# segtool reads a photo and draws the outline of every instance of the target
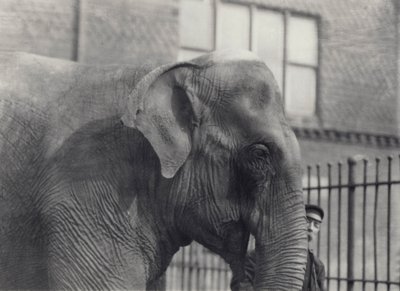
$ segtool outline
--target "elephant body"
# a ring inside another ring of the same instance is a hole
[[[143,260],[156,255],[146,237],[157,228],[142,221],[147,217],[137,215],[151,205],[140,205],[141,195],[150,190],[144,185],[151,179],[160,179],[154,175],[157,164],[151,153],[147,153],[147,161],[143,163],[145,148],[152,149],[139,132],[123,126],[119,120],[126,103],[126,98],[136,82],[148,69],[144,68],[88,67],[62,61],[24,54],[5,55],[2,62],[0,165],[2,232],[0,236],[2,251],[0,270],[0,285],[7,288],[46,288],[52,287],[79,288],[83,286],[115,288],[139,288],[145,286],[151,272],[140,267],[145,265]],[[117,221],[129,231],[124,231],[125,239],[116,233],[117,229],[112,227]],[[132,246],[133,242],[138,228],[143,231],[141,245]],[[58,286],[68,275],[76,279],[67,286]],[[99,216],[102,201],[107,203],[108,211]],[[131,172],[139,173],[134,181],[130,176]],[[141,165],[148,165],[149,174]],[[67,260],[75,260],[71,265]],[[137,142],[126,142],[130,139]],[[115,279],[105,281],[109,277]]]
[[[265,225],[265,231],[258,230],[260,223],[268,223],[255,205],[260,201],[242,197],[238,189],[253,180],[244,173],[236,181],[233,176],[242,171],[234,165],[241,155],[232,158],[233,149],[226,150],[231,144],[240,151],[241,140],[229,141],[236,137],[244,139],[251,133],[240,132],[238,121],[227,113],[213,115],[218,106],[209,103],[222,102],[218,94],[197,98],[215,89],[214,81],[199,71],[214,69],[215,54],[188,64],[175,64],[159,68],[144,67],[89,66],[27,54],[7,54],[0,56],[0,190],[0,287],[8,289],[133,289],[143,290],[163,274],[173,256],[180,247],[196,240],[222,256],[230,264],[235,276],[243,277],[241,268],[250,231],[262,245],[257,251],[279,250],[281,242],[279,235],[268,241],[264,232],[271,232],[271,225]],[[298,232],[299,240],[292,243],[298,254],[291,254],[298,270],[288,276],[301,278],[305,260],[306,242],[304,229],[301,194],[297,185],[286,188],[288,208],[299,214],[293,219],[277,215],[277,219],[291,224],[300,223],[290,231]],[[268,119],[269,124],[279,124],[270,136],[280,135],[281,143],[291,134],[284,123],[283,117],[278,114],[280,118]],[[240,124],[247,123],[247,132],[257,124],[258,114],[244,116]],[[250,88],[241,86],[225,92],[228,97],[235,92],[244,92]],[[223,57],[223,65],[237,62],[241,57]],[[291,157],[296,150],[289,149],[282,164],[296,159]],[[268,284],[260,277],[267,278],[268,269],[259,274],[259,284]],[[285,186],[292,180],[299,176],[285,175]],[[274,198],[264,198],[262,203],[274,204]],[[253,64],[254,60],[245,55],[245,63]],[[191,86],[182,85],[183,80],[192,80]],[[258,62],[256,67],[261,73],[265,69]],[[256,99],[262,105],[262,96],[250,96]],[[230,124],[235,124],[236,128],[228,129]],[[212,71],[209,76],[222,73]],[[293,286],[301,286],[297,279]],[[201,75],[201,81],[192,81]],[[192,70],[198,72],[187,77]],[[234,81],[239,84],[243,76]],[[271,103],[279,102],[270,98]]]

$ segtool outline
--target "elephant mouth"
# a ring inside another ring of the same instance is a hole
[[[244,256],[246,253],[250,236],[250,233],[241,221],[225,220],[219,226],[216,233],[211,237],[211,236],[206,239],[200,239],[199,242],[212,251],[219,255],[229,264],[235,263],[238,257]]]

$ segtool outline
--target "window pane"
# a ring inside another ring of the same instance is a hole
[[[178,53],[178,61],[183,61],[190,60],[197,57],[202,55],[206,53],[202,51],[191,50],[185,49],[180,49]]]
[[[288,66],[287,69],[286,95],[285,98],[285,109],[288,114],[306,116],[310,116],[315,113],[316,97],[316,71],[312,68],[293,66]]]
[[[213,50],[213,38],[214,40],[213,31],[214,24],[213,9],[213,4],[207,1],[183,0],[181,1],[180,20],[180,46],[185,47],[209,50]]]
[[[318,40],[317,23],[315,19],[306,17],[291,16],[288,21],[288,60],[292,62],[311,65],[317,65],[318,57]]]
[[[218,7],[217,14],[217,49],[233,48],[244,49],[249,49],[249,45],[250,17],[250,11],[248,6],[237,5],[233,4],[225,3],[220,3]]]
[[[284,35],[284,17],[282,13],[265,10],[258,10],[254,19],[255,38],[254,42],[255,46],[254,47],[256,52],[272,71],[279,86],[282,90],[283,70]]]

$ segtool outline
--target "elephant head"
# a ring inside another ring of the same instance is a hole
[[[220,255],[229,263],[235,276],[239,281],[244,278],[243,263],[250,233],[255,236],[257,260],[255,288],[273,290],[301,289],[304,273],[307,243],[304,207],[302,195],[300,158],[299,147],[294,134],[285,120],[279,89],[272,74],[264,63],[251,53],[239,51],[224,51],[209,54],[190,61],[157,68],[142,79],[131,94],[126,112],[122,118],[124,124],[139,130],[150,143],[159,159],[161,173],[171,185],[167,199],[174,207],[171,223],[175,223],[180,232],[190,239],[194,239]]]

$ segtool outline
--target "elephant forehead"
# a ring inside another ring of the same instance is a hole
[[[283,107],[280,98],[270,87],[266,87],[260,82],[261,86],[255,89],[253,85],[249,87],[245,86],[229,92],[225,91],[223,95],[218,101],[218,106],[214,108],[212,121],[217,124],[222,123],[223,127],[227,127],[235,134],[249,138],[255,135],[255,139],[260,139],[268,135],[272,135],[272,130],[282,131],[282,125],[286,124],[283,111]]]
[[[285,123],[282,101],[278,90],[276,86],[271,86],[262,82],[258,82],[245,90],[237,95],[233,103],[232,101],[231,111],[235,118],[244,119],[247,123],[257,127],[265,127],[273,125],[275,123]]]
[[[243,102],[249,105],[252,105],[257,108],[266,106],[272,100],[279,102],[281,102],[279,90],[278,86],[273,75],[266,65],[260,62],[238,61],[229,64],[218,66],[215,79],[219,81],[215,84],[219,88],[220,97],[223,101],[236,100],[236,102]]]
[[[283,109],[280,103],[272,100],[268,105],[260,106],[250,98],[241,98],[239,102],[232,106],[230,111],[231,115],[228,122],[231,124],[234,134],[241,136],[248,142],[273,142],[282,147],[285,139],[287,139],[287,135],[290,129],[284,116]]]

